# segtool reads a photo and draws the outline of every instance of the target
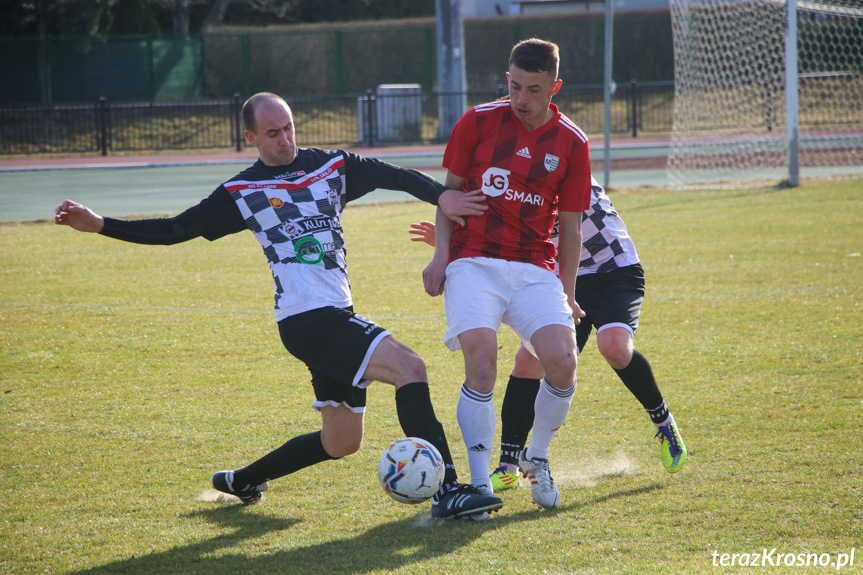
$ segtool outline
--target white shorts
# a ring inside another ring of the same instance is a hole
[[[548,325],[563,325],[575,330],[571,310],[558,277],[554,272],[529,263],[517,262],[485,257],[460,258],[447,266],[444,287],[445,305],[448,327],[444,342],[451,351],[460,349],[458,337],[463,332],[478,328],[487,328],[497,331],[502,323],[509,325],[516,333],[529,351],[535,355],[530,339],[537,330]]]

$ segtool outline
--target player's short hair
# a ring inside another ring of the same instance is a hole
[[[509,61],[509,66],[515,66],[528,72],[546,72],[556,81],[558,77],[559,67],[559,47],[555,43],[535,38],[531,38],[520,42],[513,47]]]
[[[265,102],[276,101],[283,102],[287,108],[287,102],[281,97],[276,94],[269,92],[261,92],[253,95],[246,100],[242,108],[242,115],[245,129],[256,134],[256,125],[255,112],[258,107]]]

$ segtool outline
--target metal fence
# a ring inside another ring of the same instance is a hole
[[[233,99],[165,102],[112,102],[103,98],[91,104],[0,106],[0,155],[64,153],[115,153],[180,150],[225,149],[243,150],[246,146],[240,116],[242,99],[236,94]],[[440,100],[454,95],[418,92],[394,96],[370,92],[350,96],[290,98],[299,144],[303,146],[342,147],[446,142],[450,133],[441,133],[439,115]],[[633,136],[645,133],[671,133],[674,87],[670,82],[633,84],[618,85],[611,104],[611,134]],[[600,85],[563,89],[554,99],[555,104],[589,135],[601,135],[604,130],[603,92]],[[495,92],[470,92],[459,95],[468,107],[502,97],[505,91],[501,87]]]

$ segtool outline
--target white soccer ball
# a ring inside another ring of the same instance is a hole
[[[391,443],[384,451],[380,460],[378,469],[380,482],[386,493],[398,502],[410,504],[421,503],[431,498],[440,488],[444,479],[445,465],[439,452],[431,443],[419,438],[409,437]]]

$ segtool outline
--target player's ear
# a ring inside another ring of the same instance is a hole
[[[552,97],[558,93],[562,86],[562,79],[558,79],[554,82],[553,87],[551,93]]]
[[[245,130],[244,134],[246,139],[251,145],[256,146],[257,146],[256,138],[256,134],[253,132],[249,130]]]

